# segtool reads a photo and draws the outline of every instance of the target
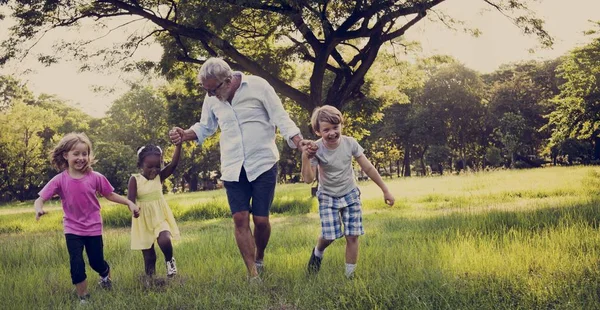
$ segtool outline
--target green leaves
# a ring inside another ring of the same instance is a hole
[[[557,108],[549,115],[549,121],[553,131],[553,139],[554,143],[570,138],[585,139],[597,138],[600,134],[600,37],[596,37],[589,44],[574,50],[566,57],[558,69],[559,75],[565,81],[560,87],[560,93],[553,100]]]
[[[48,156],[49,146],[54,139],[53,133],[59,125],[60,119],[56,114],[49,110],[39,107],[33,106],[17,101],[12,106],[8,112],[0,114],[0,152],[3,163],[0,167],[0,188],[4,193],[22,201],[28,198],[32,193],[36,193],[46,176],[43,172],[48,166]],[[50,135],[44,135],[47,131]]]

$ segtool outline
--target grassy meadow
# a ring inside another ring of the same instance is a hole
[[[126,207],[103,201],[105,256],[112,268],[113,290],[105,291],[96,286],[97,276],[88,266],[91,300],[87,305],[79,305],[69,275],[69,262],[61,224],[62,212],[58,201],[49,202],[45,207],[50,213],[38,222],[34,220],[33,202],[0,205],[0,304],[2,308],[19,309],[62,308],[118,309],[600,309],[600,167],[557,167],[531,170],[485,172],[466,175],[385,180],[397,199],[393,207],[386,206],[378,187],[370,182],[361,183],[366,235],[360,238],[360,256],[355,279],[347,280],[344,276],[344,240],[337,241],[326,250],[321,271],[315,278],[305,273],[307,262],[320,230],[316,199],[310,197],[310,186],[303,184],[278,186],[272,214],[272,234],[265,260],[265,272],[262,285],[250,285],[246,282],[245,269],[235,242],[224,190],[166,196],[182,230],[182,237],[174,246],[180,275],[163,285],[147,287],[142,282],[143,262],[141,252],[129,250],[129,215]],[[166,271],[159,253],[158,276],[164,278]]]

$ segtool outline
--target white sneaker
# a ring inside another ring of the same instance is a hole
[[[177,269],[175,259],[173,256],[171,260],[166,262],[167,273],[167,277],[172,277],[176,275],[177,273]]]

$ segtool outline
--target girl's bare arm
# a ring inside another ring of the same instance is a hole
[[[167,178],[172,175],[176,168],[180,160],[181,154],[182,144],[180,143],[175,146],[175,150],[171,161],[168,165],[161,170],[160,174],[161,182],[162,182]]]

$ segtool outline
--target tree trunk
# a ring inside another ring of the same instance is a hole
[[[594,159],[596,160],[600,160],[600,136],[598,135],[597,134],[594,138]]]
[[[515,168],[515,163],[516,159],[515,152],[511,152],[511,161],[510,168],[513,169]]]
[[[198,175],[197,173],[191,173],[190,175],[189,188],[190,192],[193,192],[198,191],[199,180]]]
[[[403,176],[405,177],[409,177],[411,176],[410,161],[410,147],[407,142],[407,144],[405,146],[404,156],[403,163]]]
[[[464,147],[461,147],[461,159],[463,166],[463,170],[465,170],[466,172],[467,165],[465,157],[467,156],[465,154],[466,152]]]
[[[420,157],[421,168],[422,170],[423,176],[427,176],[426,166],[424,160],[424,155],[428,149],[428,145],[426,146],[425,146],[419,157]]]

